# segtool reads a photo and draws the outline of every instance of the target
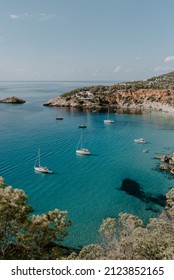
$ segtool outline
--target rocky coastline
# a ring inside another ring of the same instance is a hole
[[[111,86],[101,86],[103,85],[80,88],[61,95],[49,100],[42,105],[49,106],[66,107],[84,109],[82,110],[99,111],[108,110],[108,106],[111,111],[120,112],[129,111],[134,113],[138,111],[160,111],[174,113],[174,72],[173,72],[157,77],[155,77],[145,81],[140,81],[121,83],[115,84]]]
[[[18,104],[22,104],[26,102],[24,100],[14,96],[10,97],[8,97],[2,100],[0,100],[0,103],[5,103]]]
[[[162,163],[159,168],[160,168],[161,171],[166,171],[172,173],[170,174],[174,174],[174,153],[172,153],[168,155],[163,155],[155,156],[155,158],[160,160],[161,163],[162,161]]]
[[[94,94],[90,90],[79,90],[79,92],[72,95],[71,92],[68,94],[59,96],[48,101],[43,105],[46,106],[69,107],[93,111],[94,110],[102,111],[110,108],[110,111],[128,111],[132,112],[139,111],[158,111],[169,112],[174,113],[174,90],[148,90],[126,91],[117,91],[111,94],[110,93],[106,94],[105,92],[98,94]]]

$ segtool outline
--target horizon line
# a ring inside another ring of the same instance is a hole
[[[0,82],[83,82],[81,83],[90,82],[126,82],[124,81],[108,80],[0,80]]]

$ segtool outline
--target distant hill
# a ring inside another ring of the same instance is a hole
[[[163,88],[161,89],[166,89],[171,88],[169,89],[174,89],[174,71],[166,74],[164,74],[159,76],[153,77],[147,80],[147,82],[151,84],[151,86],[153,86],[160,89]]]
[[[115,85],[116,88],[120,88],[121,86],[122,90],[124,88],[125,90],[130,89],[134,90],[143,89],[174,89],[174,71],[172,72],[158,76],[155,76],[146,80],[142,80],[129,82],[123,83],[119,83]]]

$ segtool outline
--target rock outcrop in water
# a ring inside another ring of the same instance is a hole
[[[8,97],[2,100],[0,100],[0,103],[5,103],[20,104],[25,103],[25,101],[17,97],[13,96],[12,97]]]
[[[163,164],[160,165],[160,170],[164,171],[168,171],[169,172],[172,174],[174,174],[174,153],[172,153],[168,155],[155,156],[155,158],[159,159]]]
[[[120,83],[110,86],[101,86],[103,85],[87,87],[76,89],[72,91],[61,95],[46,102],[44,106],[71,107],[90,110],[106,110],[110,106],[110,110],[119,111],[128,111],[132,112],[146,110],[150,111],[153,110],[159,111],[174,112],[174,72],[173,72],[157,77],[152,78],[145,81],[138,81],[132,82]]]

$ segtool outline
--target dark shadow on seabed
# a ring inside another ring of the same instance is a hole
[[[154,204],[163,207],[165,207],[166,203],[166,199],[165,195],[159,194],[161,195],[153,196],[150,194],[144,192],[141,187],[139,183],[131,179],[127,178],[125,178],[122,182],[122,184],[120,188],[120,191],[124,191],[127,195],[133,196],[148,204],[148,207],[147,206],[146,210],[150,210],[156,212],[158,212],[158,210],[153,207]],[[151,206],[149,206],[150,205],[151,203]]]

